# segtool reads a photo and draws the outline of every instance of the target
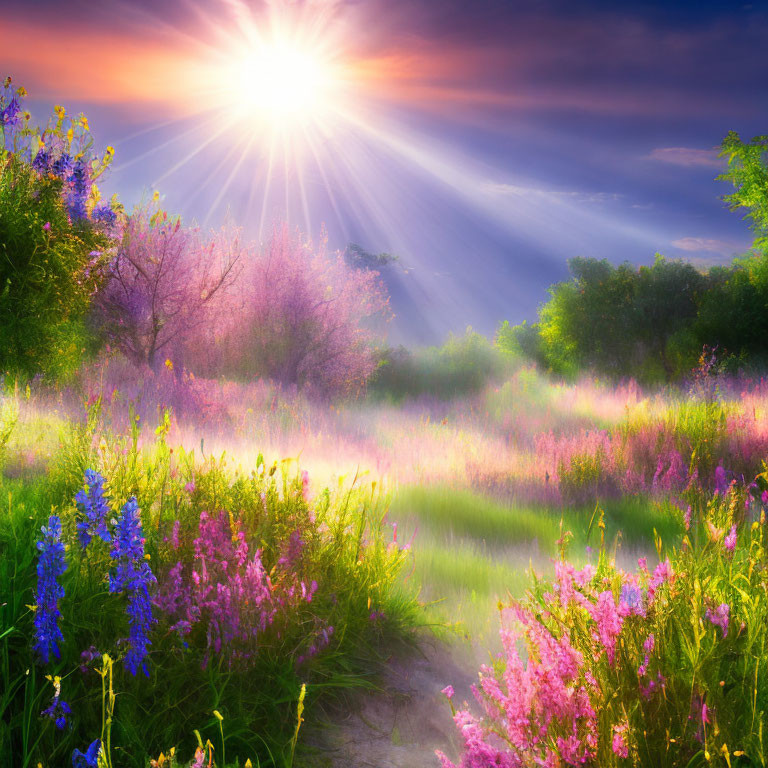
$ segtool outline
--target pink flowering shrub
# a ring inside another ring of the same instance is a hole
[[[453,713],[464,746],[457,763],[438,751],[443,768],[558,766],[630,766],[688,765],[698,760],[725,765],[766,765],[768,758],[762,739],[768,720],[768,692],[762,681],[768,670],[768,554],[764,545],[768,483],[764,474],[748,487],[732,486],[685,514],[687,531],[682,541],[664,551],[658,541],[659,563],[653,568],[641,557],[635,572],[623,572],[603,551],[597,563],[578,569],[564,560],[557,562],[552,581],[536,581],[525,598],[501,609],[502,654],[490,665],[482,666],[474,692],[479,711],[465,704]]]

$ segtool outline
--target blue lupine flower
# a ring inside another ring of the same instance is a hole
[[[72,169],[72,159],[70,155],[66,153],[62,153],[52,164],[52,172],[63,180],[67,180]]]
[[[101,223],[109,227],[111,227],[115,225],[117,221],[117,215],[108,203],[104,203],[94,207],[91,218],[95,222]]]
[[[621,587],[620,604],[626,607],[629,614],[633,613],[639,615],[643,614],[643,596],[642,591],[639,586],[633,583],[626,583]]]
[[[126,668],[135,676],[140,666],[148,677],[148,669],[145,661],[150,643],[148,635],[155,620],[152,615],[152,611],[148,588],[156,580],[145,558],[143,533],[139,508],[136,500],[133,496],[122,508],[115,530],[111,555],[117,562],[114,572],[109,574],[109,591],[113,593],[124,593],[128,595],[128,603],[126,611],[129,618],[129,649],[124,660]]]
[[[38,152],[32,162],[32,166],[39,174],[48,174],[51,170],[51,154],[41,149]]]
[[[20,114],[21,110],[21,106],[15,94],[0,112],[0,123],[4,126],[13,126],[18,125],[21,121]]]
[[[74,749],[72,756],[72,762],[73,768],[97,768],[98,764],[98,759],[101,748],[101,739],[95,739],[83,754],[79,749]]]
[[[70,216],[74,219],[82,219],[86,218],[86,202],[89,191],[89,186],[88,170],[85,162],[81,158],[73,163],[71,174],[68,179],[69,189],[65,196],[65,201],[67,205]]]
[[[98,472],[88,469],[85,472],[85,481],[88,487],[88,493],[81,489],[76,495],[75,500],[79,511],[83,517],[77,524],[78,537],[83,548],[86,549],[94,535],[98,536],[105,542],[109,543],[112,539],[107,526],[107,522],[110,509],[103,489],[104,479]]]
[[[60,677],[50,678],[54,686],[55,693],[51,703],[40,715],[47,717],[54,721],[57,729],[62,730],[66,727],[67,722],[67,718],[71,713],[71,709],[67,702],[61,699],[60,692],[61,692]]]
[[[58,622],[61,615],[58,606],[58,600],[64,596],[64,587],[58,583],[58,579],[67,568],[64,545],[61,541],[61,524],[58,516],[50,515],[47,526],[42,527],[43,539],[36,544],[40,554],[37,567],[38,581],[36,597],[37,604],[34,622],[35,630],[35,643],[33,647],[39,653],[43,663],[48,663],[52,655],[60,659],[59,642],[64,641]]]

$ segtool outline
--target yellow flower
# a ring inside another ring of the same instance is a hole
[[[81,117],[81,123],[85,131],[89,131],[89,126],[87,117],[83,114]]]
[[[54,111],[57,116],[60,120],[64,119],[66,115],[66,111],[64,107],[59,105],[54,106]]]
[[[17,95],[22,98],[27,96],[27,92],[25,88],[21,85],[17,90]]]
[[[213,713],[219,721],[223,721],[224,718],[223,717],[218,710],[214,710]]]
[[[168,370],[172,371],[173,369],[173,364],[171,360],[166,358],[165,362],[165,366]]]
[[[11,85],[12,79],[10,76],[7,76],[4,82],[4,87],[7,87]]]

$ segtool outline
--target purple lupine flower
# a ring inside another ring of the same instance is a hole
[[[733,525],[730,530],[729,534],[724,538],[723,545],[726,550],[731,554],[735,549],[737,541],[737,526]]]
[[[67,181],[72,168],[72,159],[70,155],[66,153],[62,153],[51,165],[51,172],[63,180]]]
[[[71,713],[71,709],[68,703],[61,698],[61,684],[58,676],[52,678],[48,677],[52,682],[54,687],[54,696],[49,706],[41,712],[41,716],[47,717],[53,721],[57,729],[62,730],[66,727],[67,722],[67,718]]]
[[[645,616],[645,610],[643,604],[643,596],[641,588],[636,584],[631,582],[623,584],[621,589],[619,611],[621,615],[625,617],[631,615]]]
[[[52,168],[52,160],[50,152],[40,149],[35,156],[32,162],[32,168],[42,175],[48,174]]]
[[[126,668],[135,676],[140,665],[147,677],[149,673],[145,661],[150,643],[148,636],[150,630],[155,621],[152,615],[151,603],[148,590],[155,578],[145,558],[143,533],[139,508],[136,500],[134,496],[123,506],[116,526],[111,557],[117,561],[115,571],[109,575],[109,592],[114,593],[125,593],[128,597],[127,614],[129,618],[129,649],[124,661]]]
[[[100,739],[96,739],[90,744],[85,753],[77,749],[74,750],[72,756],[72,764],[73,768],[97,768],[99,755],[101,748],[101,743]]]
[[[15,94],[1,111],[0,109],[0,125],[11,127],[18,125],[21,121],[20,115],[21,107],[20,102]]]
[[[103,487],[104,479],[98,472],[88,469],[85,472],[85,481],[88,487],[88,493],[81,489],[75,497],[76,504],[82,518],[77,524],[77,532],[82,548],[86,549],[95,534],[108,544],[111,540],[111,536],[107,526],[108,517],[110,510],[107,497],[105,497]]]
[[[64,639],[58,623],[61,615],[57,603],[65,594],[63,586],[57,580],[66,570],[65,550],[61,538],[61,523],[58,516],[50,515],[47,526],[42,527],[43,539],[37,543],[39,554],[37,569],[38,580],[36,596],[36,609],[34,621],[35,631],[34,650],[39,654],[42,661],[47,664],[52,655],[60,659],[59,643]]]
[[[75,161],[72,167],[71,172],[67,179],[67,189],[65,193],[65,201],[69,214],[72,219],[85,219],[87,215],[86,206],[86,202],[90,189],[90,180],[87,164],[81,159]]]
[[[110,205],[107,202],[94,207],[91,217],[93,221],[102,224],[108,228],[115,226],[117,219],[117,215]]]
[[[730,606],[726,603],[721,603],[714,611],[708,608],[704,617],[709,620],[713,625],[721,627],[724,639],[727,636],[730,616]]]

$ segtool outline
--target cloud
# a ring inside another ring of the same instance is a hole
[[[652,159],[671,164],[689,167],[698,167],[721,168],[724,166],[724,161],[720,158],[718,158],[716,149],[704,149],[681,147],[670,147],[666,148],[657,148],[652,150],[649,156]]]
[[[737,252],[745,250],[745,247],[731,241],[725,241],[711,238],[693,237],[685,237],[672,241],[673,246],[683,251],[697,253],[709,253],[718,254],[722,256],[731,256]]]

